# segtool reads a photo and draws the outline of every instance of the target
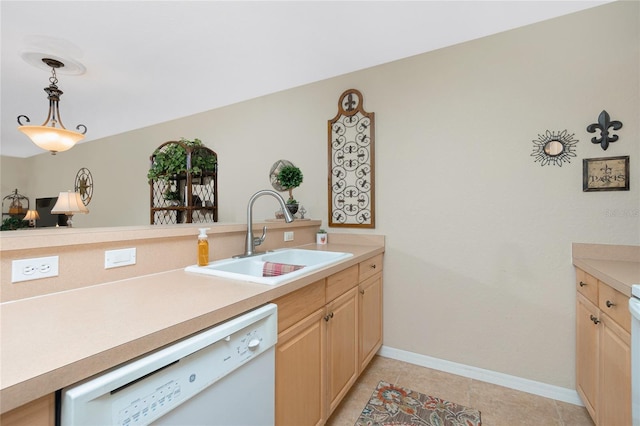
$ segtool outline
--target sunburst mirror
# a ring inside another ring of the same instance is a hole
[[[561,167],[563,163],[570,163],[571,157],[576,157],[575,147],[579,140],[574,139],[575,134],[569,134],[567,130],[559,131],[551,131],[547,130],[544,134],[539,134],[537,139],[533,141],[533,152],[530,154],[535,158],[535,162],[540,162],[541,166],[550,165],[556,165]]]

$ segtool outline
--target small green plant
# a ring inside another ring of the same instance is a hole
[[[216,155],[208,151],[200,139],[189,140],[181,138],[179,142],[164,145],[156,150],[153,154],[152,164],[148,172],[147,176],[149,180],[162,180],[166,182],[173,180],[175,176],[187,173],[187,149],[191,148],[191,167],[190,172],[193,174],[199,174],[205,171],[211,171],[215,170],[217,159]]]
[[[289,194],[289,199],[287,200],[287,204],[295,204],[298,202],[293,198],[292,193],[293,189],[299,186],[303,181],[303,175],[301,171],[298,167],[292,165],[288,165],[283,167],[278,174],[278,181],[284,189],[288,190]]]
[[[164,199],[168,201],[177,201],[181,200],[180,194],[178,190],[173,191],[168,189],[164,194]]]
[[[2,225],[0,227],[0,231],[15,230],[22,228],[28,227],[28,221],[24,221],[20,218],[14,216],[10,216],[12,217],[7,218],[2,221]]]

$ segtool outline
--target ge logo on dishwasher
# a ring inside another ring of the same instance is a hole
[[[189,378],[189,382],[193,383],[196,379],[196,374],[191,374]]]

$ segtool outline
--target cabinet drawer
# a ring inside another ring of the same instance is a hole
[[[363,281],[377,273],[382,271],[383,263],[383,256],[384,255],[380,254],[359,263],[359,282]]]
[[[312,313],[316,310],[324,307],[325,303],[325,280],[322,279],[293,292],[279,298],[273,301],[278,307],[278,334]]]
[[[631,317],[629,309],[629,298],[623,294],[614,289],[602,282],[598,282],[598,288],[599,294],[598,305],[601,311],[611,318],[626,331],[630,333],[631,325]]]
[[[593,303],[597,305],[598,303],[598,282],[596,278],[588,274],[580,269],[576,268],[576,287],[578,292],[582,294]]]
[[[358,282],[358,265],[355,265],[344,270],[329,276],[326,281],[326,303],[330,302],[350,289],[356,286]]]

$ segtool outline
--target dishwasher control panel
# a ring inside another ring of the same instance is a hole
[[[164,415],[275,345],[277,338],[277,317],[275,305],[270,304],[240,316],[132,362],[117,367],[101,375],[62,390],[61,426],[82,425],[97,423],[130,426],[147,425]]]

